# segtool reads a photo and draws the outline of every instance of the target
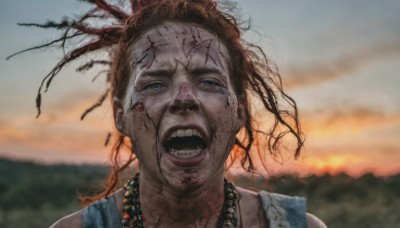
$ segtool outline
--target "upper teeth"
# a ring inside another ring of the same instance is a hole
[[[172,132],[170,136],[166,139],[169,140],[175,137],[186,137],[197,136],[203,139],[202,135],[196,130],[194,129],[179,129],[177,130]]]

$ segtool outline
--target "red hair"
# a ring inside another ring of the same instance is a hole
[[[241,33],[249,28],[246,24],[238,22],[230,11],[222,10],[218,2],[211,0],[148,0],[144,1],[136,0],[130,0],[130,14],[117,7],[109,4],[102,0],[85,0],[95,7],[75,20],[64,20],[60,23],[50,22],[43,24],[20,24],[27,26],[33,26],[62,29],[65,31],[62,37],[47,44],[24,50],[18,53],[51,45],[55,43],[60,43],[63,49],[66,41],[82,36],[93,37],[90,41],[66,54],[63,58],[43,80],[38,92],[37,100],[38,115],[40,114],[41,96],[43,85],[47,89],[52,80],[65,65],[83,55],[100,50],[104,50],[110,52],[110,60],[93,60],[82,65],[78,70],[86,70],[96,64],[111,65],[107,78],[108,88],[100,98],[98,102],[84,112],[82,119],[91,111],[102,104],[108,95],[122,99],[126,91],[127,83],[131,74],[131,62],[129,47],[146,31],[166,21],[177,21],[199,25],[213,33],[224,43],[230,53],[230,75],[236,94],[246,105],[246,121],[241,133],[236,137],[233,156],[239,155],[242,168],[248,172],[254,172],[253,155],[251,150],[257,135],[263,136],[267,139],[268,151],[273,154],[279,153],[279,146],[283,137],[288,134],[292,135],[296,139],[295,158],[299,155],[304,141],[299,122],[296,102],[283,91],[281,78],[274,66],[268,59],[260,47],[242,40]],[[87,204],[109,194],[116,189],[120,174],[136,159],[132,153],[127,161],[121,163],[121,148],[125,146],[131,150],[131,146],[126,137],[117,132],[117,137],[110,156],[112,165],[110,174],[103,192],[93,197],[82,197],[82,203]],[[274,116],[274,122],[268,131],[262,131],[256,128],[250,108],[250,97],[257,97],[261,102],[265,110]],[[114,20],[114,23],[94,28],[87,22],[93,19]],[[226,8],[230,8],[234,4],[224,1]]]

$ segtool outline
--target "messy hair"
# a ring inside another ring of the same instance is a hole
[[[230,1],[198,0],[131,0],[125,4],[120,1],[114,4],[109,3],[104,0],[81,0],[93,6],[85,13],[72,19],[64,18],[61,22],[49,21],[43,24],[29,23],[19,24],[23,26],[58,29],[63,31],[61,37],[45,44],[20,51],[9,57],[31,50],[39,49],[57,44],[64,50],[66,43],[79,37],[82,42],[70,51],[65,53],[63,57],[43,79],[39,87],[36,100],[37,118],[41,112],[41,96],[49,87],[52,81],[65,66],[85,55],[100,51],[108,52],[108,59],[91,59],[78,67],[77,71],[85,71],[96,65],[103,65],[108,67],[106,74],[107,88],[96,103],[83,112],[81,120],[95,108],[100,106],[108,97],[122,99],[126,91],[127,83],[131,74],[129,47],[146,31],[166,21],[177,21],[199,25],[215,34],[226,46],[230,55],[230,76],[236,94],[245,104],[245,122],[244,127],[235,139],[235,145],[231,154],[235,159],[239,159],[241,165],[244,170],[251,173],[255,171],[253,157],[267,151],[274,155],[280,153],[280,144],[285,135],[291,135],[295,140],[294,157],[298,156],[304,143],[304,139],[300,126],[297,107],[295,101],[283,91],[281,76],[260,47],[244,40],[241,35],[250,28],[249,24],[238,20],[233,10],[235,3]],[[82,201],[85,205],[111,193],[116,187],[121,174],[135,159],[133,152],[128,160],[121,162],[121,150],[124,146],[133,147],[123,134],[118,132],[110,156],[112,167],[104,191],[94,197],[83,197]],[[251,110],[251,98],[255,98],[261,101],[263,109],[273,116],[272,127],[268,130],[258,129],[254,114]],[[257,144],[257,150],[250,150],[258,137],[266,139],[268,149],[258,148],[260,144]],[[93,20],[105,22],[94,26]]]

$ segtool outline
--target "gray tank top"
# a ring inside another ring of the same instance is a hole
[[[302,197],[294,197],[273,193],[269,193],[264,191],[260,191],[259,194],[265,214],[269,221],[271,228],[281,227],[284,228],[294,227],[299,228],[307,228],[306,211],[306,200]],[[115,203],[114,197],[111,196],[106,199],[99,200],[84,209],[83,216],[83,223],[85,228],[122,228],[121,218]]]

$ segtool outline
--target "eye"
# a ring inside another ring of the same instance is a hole
[[[222,86],[221,83],[218,82],[218,81],[211,79],[205,79],[201,81],[200,84],[201,85],[204,87],[209,88],[213,88],[213,87],[217,88]]]
[[[143,86],[142,91],[153,92],[158,92],[162,90],[165,86],[162,82],[150,82],[148,83],[147,83]]]

